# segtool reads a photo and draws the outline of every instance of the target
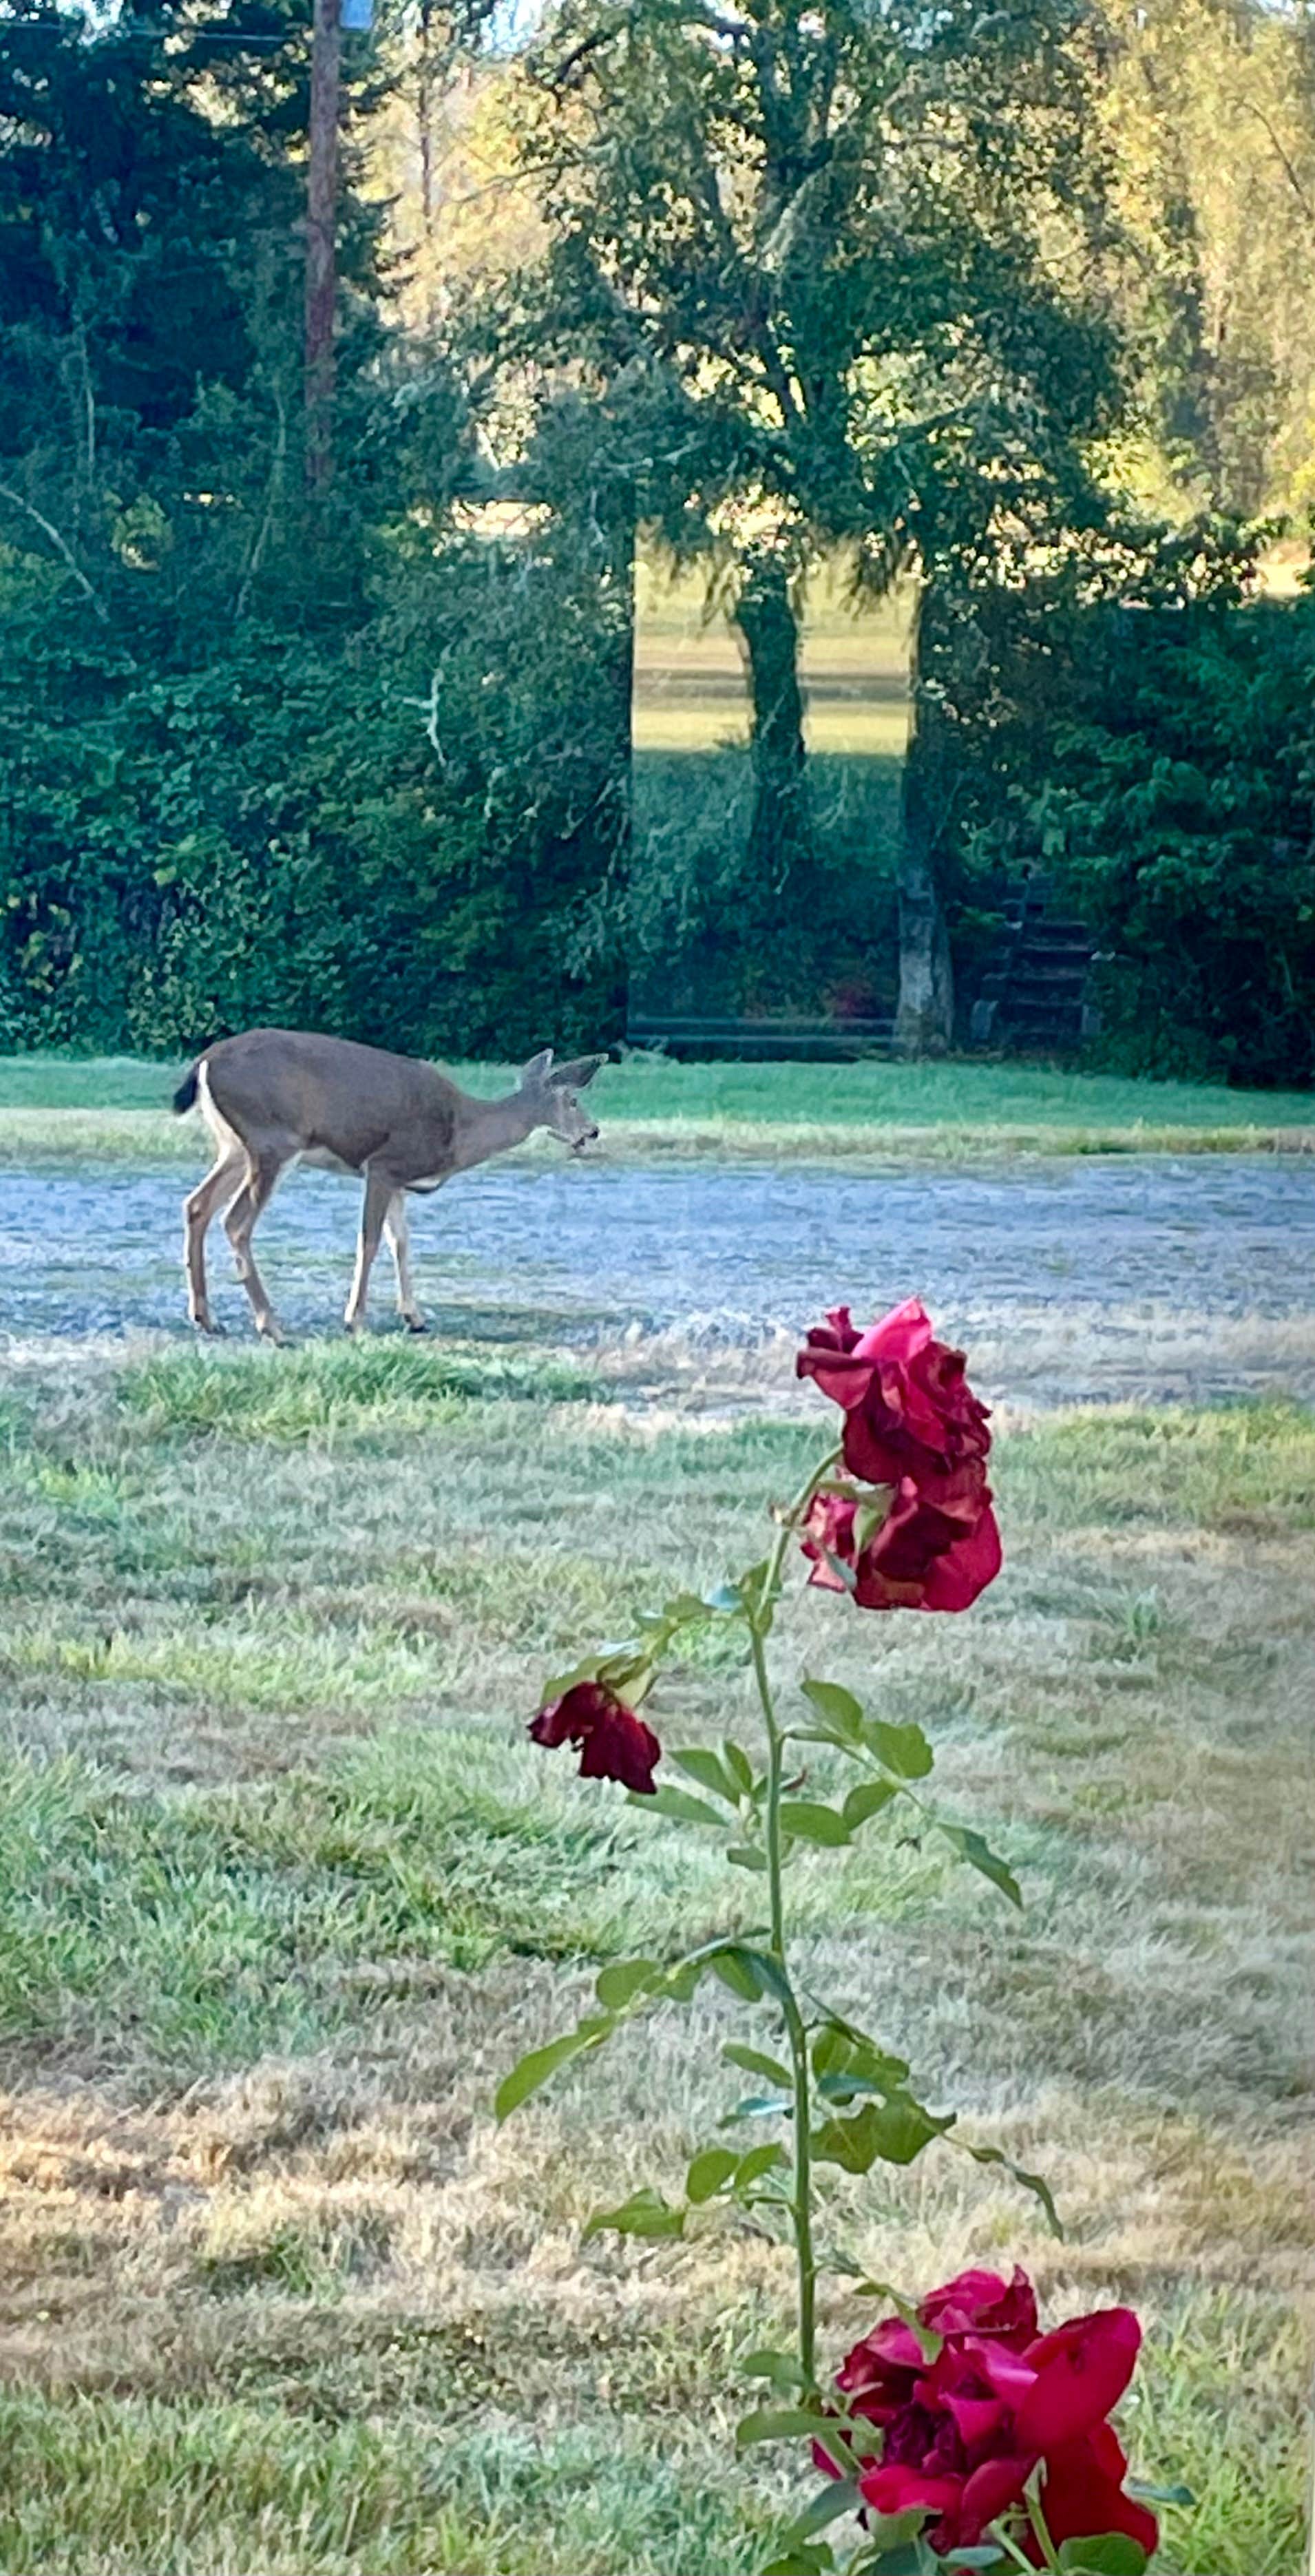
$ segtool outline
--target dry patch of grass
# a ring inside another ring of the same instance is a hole
[[[779,2328],[789,2284],[780,2252],[706,2222],[686,2249],[580,2243],[588,2210],[646,2180],[670,2186],[726,2105],[716,2044],[742,2016],[728,1998],[653,2019],[499,2133],[487,2109],[496,2076],[523,2046],[561,2027],[608,1956],[680,1946],[753,1910],[750,1884],[730,1899],[698,1833],[646,1818],[523,1742],[541,1673],[691,1574],[711,1580],[755,1550],[764,1492],[789,1490],[815,1438],[801,1417],[641,1417],[548,1358],[497,1362],[395,1347],[361,1352],[150,1358],[67,1382],[30,1372],[0,1442],[0,1697],[5,1719],[0,1871],[0,2440],[0,2566],[104,2576],[151,2570],[371,2576],[748,2576],[798,2463],[731,2463],[735,2353]],[[1189,2479],[1199,2511],[1166,2518],[1165,2576],[1295,2576],[1306,2478],[1304,2306],[1312,2289],[1308,1680],[1315,1618],[1315,1424],[1297,1406],[1083,1410],[1003,1423],[997,1459],[1007,1572],[967,1620],[869,1622],[813,1595],[791,1608],[781,1648],[933,1731],[944,1808],[985,1826],[1023,1879],[1025,1916],[878,1823],[843,1866],[800,1857],[796,1908],[817,1977],[910,2056],[929,2097],[1052,2179],[1069,2232],[1057,2247],[1024,2196],[947,2145],[840,2189],[835,2231],[879,2277],[925,2282],[970,2259],[1028,2260],[1051,2308],[1133,2297],[1151,2332],[1129,2437],[1141,2473]],[[750,1740],[745,1674],[712,1646],[665,1692],[656,1721],[674,1743],[710,1725]],[[825,2325],[837,2350],[861,2313],[838,2296]]]

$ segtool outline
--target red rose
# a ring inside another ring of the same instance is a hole
[[[988,1412],[966,1384],[964,1355],[933,1338],[931,1322],[919,1300],[911,1298],[861,1334],[855,1330],[848,1307],[830,1311],[825,1325],[811,1329],[796,1364],[799,1377],[814,1377],[822,1392],[845,1410],[844,1457],[852,1473],[874,1484],[897,1484],[908,1474],[919,1482],[983,1461],[989,1451]]]
[[[980,1466],[970,1466],[919,1485],[911,1475],[900,1478],[889,1512],[860,1549],[855,1544],[856,1505],[832,1494],[816,1496],[804,1526],[803,1553],[814,1563],[810,1584],[838,1591],[848,1588],[826,1559],[828,1555],[853,1568],[857,1581],[851,1598],[859,1608],[958,1611],[968,1608],[999,1571],[1003,1557],[989,1489]]]
[[[1025,2273],[1016,2268],[1010,2283],[994,2273],[970,2271],[927,2295],[918,2309],[919,2321],[942,2338],[930,2362],[902,2319],[888,2318],[852,2349],[836,2379],[853,2415],[873,2424],[881,2455],[861,2468],[858,2488],[866,2506],[885,2516],[921,2509],[929,2518],[925,2538],[938,2553],[976,2545],[996,2517],[1019,2505],[1032,2470],[1042,2468],[1041,2505],[1053,2541],[1125,2531],[1151,2553],[1159,2536],[1154,2518],[1121,2488],[1127,2461],[1105,2416],[1129,2383],[1140,2339],[1138,2320],[1124,2308],[1097,2312],[1037,2337],[1035,2296]],[[815,2445],[817,2465],[835,2475],[834,2463]],[[1040,2559],[1029,2530],[1022,2541],[1033,2564]]]
[[[1037,2337],[1038,2318],[1035,2294],[1027,2274],[1017,2265],[1009,2282],[989,2271],[970,2269],[925,2297],[918,2307],[919,2320],[925,2327],[946,2337],[966,2333],[979,2337],[997,2337],[1014,2350],[1025,2350]]]
[[[1158,2542],[1158,2521],[1145,2507],[1123,2492],[1122,2482],[1127,2466],[1126,2456],[1111,2426],[1104,2422],[1078,2443],[1059,2447],[1047,2453],[1039,2501],[1046,2528],[1056,2549],[1066,2540],[1111,2532],[1123,2533],[1138,2541],[1149,2557]],[[1042,2563],[1040,2549],[1029,2533],[1022,2544],[1036,2564]]]
[[[579,1682],[538,1713],[528,1728],[533,1741],[554,1749],[568,1740],[582,1748],[579,1775],[583,1778],[609,1778],[642,1795],[655,1793],[654,1768],[661,1757],[661,1744],[653,1731],[602,1682]]]

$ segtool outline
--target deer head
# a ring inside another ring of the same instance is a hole
[[[594,1055],[555,1064],[551,1047],[531,1058],[521,1071],[519,1087],[536,1113],[535,1121],[577,1153],[598,1137],[599,1128],[579,1106],[576,1093],[587,1086],[607,1057]]]

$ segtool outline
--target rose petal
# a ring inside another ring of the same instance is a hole
[[[1018,2429],[1021,2442],[1048,2456],[1055,2446],[1074,2442],[1098,2425],[1123,2393],[1131,2378],[1141,2338],[1140,2324],[1133,2311],[1117,2307],[1072,2320],[1032,2344],[1024,2358],[1036,2374],[1035,2383],[1018,2408]]]

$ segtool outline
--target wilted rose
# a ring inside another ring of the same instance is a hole
[[[830,1311],[824,1325],[810,1329],[796,1363],[798,1376],[814,1378],[822,1392],[845,1411],[844,1456],[851,1473],[871,1483],[897,1485],[907,1475],[920,1483],[984,1460],[989,1450],[988,1411],[967,1385],[964,1355],[934,1338],[932,1324],[919,1299],[909,1299],[860,1334],[846,1306]]]
[[[528,1728],[532,1740],[553,1749],[568,1741],[581,1747],[580,1778],[609,1778],[642,1795],[655,1793],[654,1769],[662,1754],[658,1736],[604,1683],[597,1680],[577,1683],[537,1713]]]
[[[910,1475],[900,1479],[887,1513],[859,1544],[859,1505],[836,1495],[818,1494],[804,1523],[803,1552],[813,1562],[810,1584],[838,1591],[850,1589],[829,1558],[852,1570],[855,1580],[851,1598],[860,1609],[966,1610],[1000,1570],[1002,1554],[991,1494],[980,1467],[971,1466],[920,1485]]]

